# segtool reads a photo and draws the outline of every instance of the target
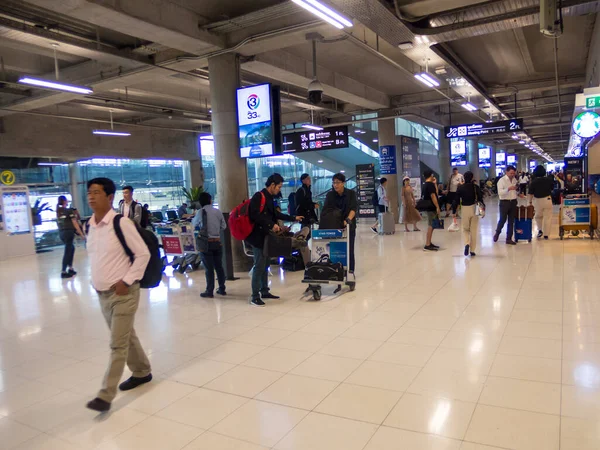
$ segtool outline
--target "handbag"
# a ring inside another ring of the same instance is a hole
[[[264,254],[268,257],[290,257],[292,254],[292,237],[273,233],[269,233],[265,239],[263,250]]]
[[[484,218],[485,216],[485,206],[481,200],[478,200],[477,192],[475,184],[473,184],[474,188],[475,202],[475,216],[480,216],[478,217]]]
[[[418,211],[423,212],[432,211],[436,211],[436,208],[432,200],[423,198],[422,198],[417,201],[415,206]]]
[[[304,277],[305,280],[325,281],[336,281],[340,282],[344,280],[344,268],[341,262],[332,263],[328,254],[323,254],[317,261],[309,262],[306,266]]]
[[[444,219],[439,218],[439,216],[435,218],[432,223],[432,228],[435,229],[444,229],[445,227],[445,223]]]

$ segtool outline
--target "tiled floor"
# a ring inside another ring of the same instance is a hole
[[[491,243],[494,210],[482,223],[481,244],[477,258],[463,258],[460,234],[437,230],[433,240],[444,248],[437,255],[422,252],[423,234],[399,232],[394,236],[375,237],[364,224],[359,231],[357,289],[336,297],[326,288],[321,303],[302,296],[301,274],[273,272],[273,291],[284,298],[259,310],[246,304],[249,285],[247,276],[228,285],[229,297],[208,302],[197,296],[203,287],[203,273],[174,274],[169,270],[160,288],[143,292],[136,327],[154,367],[155,382],[117,397],[110,414],[99,416],[84,408],[84,403],[95,395],[104,371],[108,350],[108,334],[90,283],[85,250],[78,247],[75,259],[80,272],[74,280],[61,281],[57,268],[61,254],[57,251],[0,263],[0,449],[39,450],[112,449],[203,450],[596,450],[600,448],[600,242],[579,239],[526,243],[513,247]]]

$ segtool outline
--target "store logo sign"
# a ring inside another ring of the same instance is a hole
[[[247,101],[247,105],[250,110],[257,110],[260,104],[260,99],[258,95],[256,94],[252,94],[248,97]]]

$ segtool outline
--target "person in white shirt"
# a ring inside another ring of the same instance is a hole
[[[529,176],[527,172],[522,172],[519,178],[519,190],[520,194],[525,195],[527,194],[527,188],[530,180]]]
[[[517,213],[517,201],[518,181],[516,177],[516,169],[512,166],[508,166],[506,170],[506,175],[498,181],[497,186],[499,201],[500,217],[493,240],[497,242],[505,224],[508,221],[506,240],[506,244],[511,245],[517,245],[513,239],[514,224]]]
[[[452,174],[449,181],[448,186],[448,190],[446,200],[446,218],[450,215],[451,211],[451,207],[456,197],[457,190],[460,185],[464,184],[464,179],[463,175],[458,172],[458,168],[453,168]]]
[[[142,205],[138,203],[133,200],[133,196],[134,188],[131,186],[124,186],[122,190],[123,198],[119,203],[119,213],[135,222],[139,225],[141,224],[142,216]]]
[[[379,217],[379,213],[385,213],[389,206],[389,201],[387,197],[387,193],[386,186],[388,180],[384,176],[379,180],[380,184],[377,189],[378,207],[376,211],[377,217]],[[378,233],[377,228],[379,224],[378,219],[371,229],[374,233]]]
[[[112,208],[116,187],[112,180],[105,178],[94,178],[87,183],[87,200],[94,213],[90,220],[87,248],[91,267],[91,279],[93,287],[97,291],[102,312],[109,327],[111,336],[110,341],[111,354],[108,368],[103,379],[102,387],[95,398],[86,404],[88,408],[100,412],[108,411],[117,392],[117,384],[120,390],[129,390],[152,380],[150,363],[134,330],[134,318],[139,304],[140,292],[139,280],[143,277],[151,255],[148,248],[131,220],[116,214]],[[125,240],[133,255],[132,260],[128,257],[115,232],[114,221],[118,220]],[[129,379],[118,385],[126,363],[133,374]]]

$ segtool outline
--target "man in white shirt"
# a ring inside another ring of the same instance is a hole
[[[142,205],[138,203],[133,200],[133,196],[134,188],[131,186],[124,186],[122,190],[123,200],[119,202],[119,213],[135,222],[139,225],[141,224],[142,216]]]
[[[377,219],[379,216],[379,214],[385,213],[389,207],[389,201],[387,197],[387,189],[386,191],[387,178],[383,177],[380,180],[380,184],[377,190],[377,197],[378,201],[377,210],[375,211]],[[378,233],[377,228],[379,224],[378,218],[375,224],[370,228],[374,233]]]
[[[134,330],[134,318],[139,304],[140,290],[139,282],[143,277],[151,255],[148,248],[131,220],[124,217],[117,218],[125,240],[133,255],[133,260],[128,257],[115,232],[114,226],[116,214],[112,208],[116,187],[112,180],[105,178],[96,178],[89,181],[87,196],[89,204],[94,213],[89,222],[90,224],[87,245],[91,268],[92,285],[98,294],[102,312],[109,327],[111,336],[111,353],[109,365],[104,377],[101,389],[96,398],[89,402],[86,407],[99,412],[107,412],[117,392],[117,387],[126,363],[132,372],[132,377],[119,385],[120,390],[129,390],[152,380],[150,363]]]
[[[517,213],[517,203],[518,181],[516,177],[516,169],[512,166],[508,166],[506,170],[506,175],[499,180],[497,184],[497,188],[500,201],[499,203],[500,217],[493,240],[497,242],[505,224],[508,219],[508,224],[506,240],[506,244],[511,245],[516,245],[513,239],[514,224]]]
[[[449,181],[448,186],[448,191],[446,201],[446,218],[450,215],[451,210],[451,206],[454,201],[459,186],[465,183],[463,175],[459,173],[458,168],[453,168],[452,174]]]

